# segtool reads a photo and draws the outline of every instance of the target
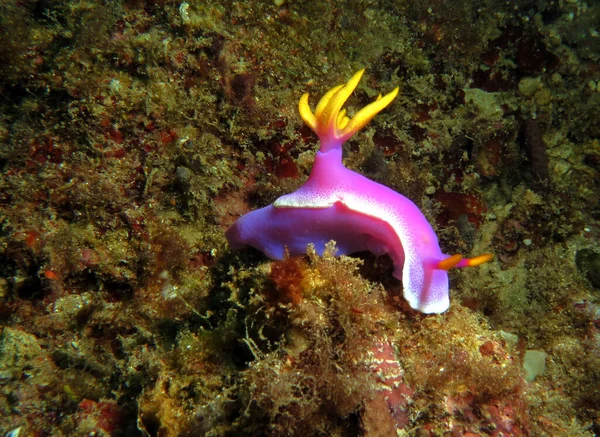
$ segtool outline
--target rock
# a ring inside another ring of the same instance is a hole
[[[541,76],[535,77],[526,77],[522,78],[518,85],[519,92],[526,97],[530,97],[541,87],[542,83]]]
[[[590,249],[582,249],[577,252],[575,259],[576,264],[579,270],[589,281],[594,288],[600,290],[600,253],[594,251]]]
[[[542,351],[532,350],[526,350],[523,362],[523,366],[525,371],[525,378],[528,382],[532,382],[537,376],[542,375],[545,371],[545,361],[548,354]]]

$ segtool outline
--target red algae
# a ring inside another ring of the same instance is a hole
[[[289,258],[282,261],[274,261],[271,266],[271,271],[268,278],[273,282],[275,289],[271,292],[272,299],[279,300],[285,303],[300,304],[303,298],[303,282],[305,275],[306,266],[302,260],[298,258]]]

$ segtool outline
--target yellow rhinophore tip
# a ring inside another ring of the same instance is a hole
[[[484,254],[477,256],[466,260],[466,265],[470,267],[473,267],[478,266],[489,261],[493,258],[493,254]]]
[[[390,104],[399,92],[399,87],[396,87],[393,91],[382,97],[379,95],[378,99],[363,108],[351,118],[347,125],[342,129],[341,136],[346,137],[344,141],[356,132],[361,129],[378,113]]]
[[[313,113],[310,108],[308,101],[308,92],[301,97],[298,105],[300,114],[305,123],[321,138],[321,150],[327,150],[340,145],[368,123],[375,115],[389,105],[399,92],[399,87],[384,96],[378,95],[377,99],[359,111],[351,118],[346,115],[346,110],[341,108],[357,86],[365,70],[361,69],[345,84],[337,86],[331,89],[322,97]]]
[[[454,255],[439,262],[437,268],[442,270],[446,270],[446,271],[458,265],[459,263],[463,258],[463,256],[459,254]]]
[[[317,121],[315,116],[312,112],[309,105],[308,101],[309,93],[304,93],[301,98],[298,105],[299,112],[304,122],[314,131],[317,129]]]
[[[316,114],[320,121],[322,121],[324,126],[338,128],[335,124],[338,114],[345,102],[356,88],[365,70],[362,69],[355,73],[349,81],[332,95],[323,110],[321,114]]]

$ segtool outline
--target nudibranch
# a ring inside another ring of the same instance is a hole
[[[399,92],[398,87],[384,96],[379,95],[376,100],[360,110],[351,119],[342,107],[357,86],[364,72],[360,70],[347,83],[334,87],[322,97],[313,114],[308,103],[308,92],[299,100],[299,111],[303,121],[319,136],[320,144],[309,179],[295,192],[280,197],[271,205],[251,212],[238,219],[226,232],[227,241],[233,249],[247,245],[256,248],[272,259],[282,259],[287,255],[304,255],[309,244],[313,244],[317,253],[322,254],[328,241],[335,240],[339,256],[367,250],[378,255],[388,254],[395,265],[393,275],[402,281],[404,297],[413,309],[426,313],[442,313],[449,308],[449,287],[448,270],[453,267],[475,266],[491,260],[492,256],[487,254],[468,259],[458,255],[449,256],[442,253],[435,232],[423,214],[412,201],[389,188],[346,168],[342,162],[342,144],[362,128],[379,112],[389,105]]]

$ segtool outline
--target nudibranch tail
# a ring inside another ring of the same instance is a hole
[[[450,256],[450,257],[440,261],[439,262],[436,267],[437,269],[446,270],[446,271],[452,268],[457,266],[463,258],[461,254],[456,254],[452,256]]]
[[[485,263],[489,261],[493,258],[493,254],[489,254],[485,253],[487,254],[482,254],[474,257],[472,258],[462,259],[460,263],[456,266],[459,267],[475,267]]]
[[[339,147],[355,133],[362,128],[378,113],[390,104],[400,91],[398,87],[384,96],[378,95],[376,100],[360,110],[351,118],[346,115],[346,110],[341,108],[356,88],[364,72],[362,68],[345,84],[339,85],[331,89],[322,97],[313,113],[308,102],[309,94],[305,93],[300,99],[298,107],[301,116],[304,121],[319,137],[321,144],[320,151],[325,152]]]
[[[463,258],[463,256],[459,254],[456,254],[438,262],[435,268],[442,270],[448,270],[452,268],[475,267],[490,261],[494,256],[491,254],[484,254],[476,256],[472,258]]]

